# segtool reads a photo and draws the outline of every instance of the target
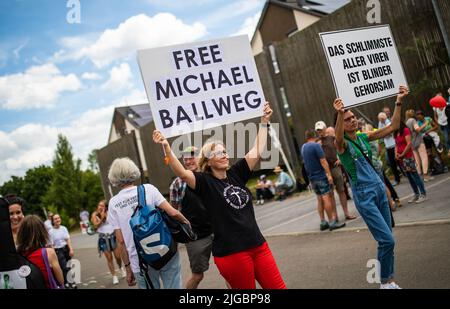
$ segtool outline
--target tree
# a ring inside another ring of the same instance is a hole
[[[82,193],[81,190],[81,173],[80,169],[81,161],[79,160],[74,161],[71,145],[69,143],[66,137],[60,134],[59,136],[54,158],[52,164],[53,172],[51,185],[44,199],[44,203],[63,215],[67,215],[68,217],[62,219],[67,224],[72,225],[76,223],[82,205],[81,200]],[[72,218],[70,223],[68,222],[69,217]]]
[[[99,174],[89,170],[86,171],[82,172],[82,193],[83,191],[82,205],[83,209],[87,209],[91,213],[97,206],[98,202],[104,198],[104,194],[102,189],[101,182]]]
[[[51,185],[52,177],[52,167],[42,165],[38,167],[28,170],[24,178],[23,185],[22,197],[25,199],[27,212],[28,213],[42,214],[42,208],[46,206],[42,201],[48,190]]]
[[[3,197],[4,196],[8,194],[14,194],[18,196],[22,196],[24,179],[22,177],[12,176],[10,180],[4,183],[0,188],[0,193]]]
[[[91,151],[91,152],[88,156],[88,169],[92,171],[96,174],[100,171],[99,170],[97,158],[97,150],[95,149]]]

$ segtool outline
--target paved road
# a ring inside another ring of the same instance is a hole
[[[288,287],[293,288],[366,288],[377,287],[366,283],[367,261],[376,256],[376,244],[366,229],[361,218],[348,222],[345,229],[339,231],[319,233],[318,229],[319,219],[317,214],[315,197],[311,194],[303,194],[284,201],[268,203],[262,206],[256,206],[256,215],[258,223],[272,250]],[[395,230],[397,242],[397,270],[399,283],[408,288],[450,288],[450,189],[450,174],[445,174],[426,184],[430,200],[422,204],[408,206],[406,200],[411,197],[411,190],[408,184],[404,183],[397,187],[398,192],[402,199],[404,206],[394,213],[398,226]],[[96,236],[79,235],[73,235],[73,242],[82,267],[82,283],[79,288],[127,288],[123,279],[118,286],[113,286],[104,259],[99,259],[96,250]],[[225,286],[214,264],[210,268],[200,288],[224,288]],[[180,246],[184,282],[189,277],[189,265],[184,246]],[[354,204],[350,202],[350,210],[357,214]],[[341,218],[343,218],[342,209],[338,206]]]

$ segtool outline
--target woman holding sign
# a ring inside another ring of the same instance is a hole
[[[267,102],[264,107],[264,116],[260,119],[262,123],[253,147],[245,156],[230,167],[228,155],[225,146],[222,142],[211,142],[204,145],[201,151],[199,165],[201,172],[193,172],[185,169],[172,152],[169,144],[162,134],[157,129],[153,133],[154,142],[162,144],[168,157],[169,164],[175,174],[187,183],[203,201],[211,216],[214,236],[212,251],[215,263],[221,274],[233,289],[256,289],[255,278],[263,289],[286,289],[285,285],[272,254],[256,222],[250,190],[246,186],[253,169],[258,162],[266,145],[269,121],[273,111]]]
[[[408,95],[408,89],[401,85],[397,99],[396,106],[391,125],[376,131],[361,133],[357,133],[358,122],[355,116],[351,110],[346,110],[342,99],[336,99],[333,104],[334,107],[337,112],[336,118],[336,145],[338,152],[338,156],[348,175],[351,181],[351,185],[356,207],[367,225],[373,236],[378,243],[378,260],[381,265],[381,289],[397,289],[401,288],[394,282],[394,252],[395,242],[391,227],[391,215],[389,209],[389,204],[384,184],[372,165],[371,159],[372,155],[369,142],[383,138],[391,134],[400,127],[401,107],[403,99]]]

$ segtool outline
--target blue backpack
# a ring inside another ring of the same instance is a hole
[[[148,265],[157,270],[165,266],[177,252],[177,244],[173,239],[171,233],[163,219],[160,211],[155,206],[146,204],[145,189],[143,185],[139,185],[137,189],[138,191],[138,204],[130,220],[130,225],[139,259],[141,269],[146,270]]]

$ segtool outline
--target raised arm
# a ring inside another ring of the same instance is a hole
[[[256,165],[259,161],[262,153],[267,144],[268,124],[270,121],[271,116],[273,112],[268,102],[266,102],[264,106],[264,114],[261,119],[261,125],[258,132],[256,139],[252,148],[246,155],[245,158],[250,170],[253,170]]]
[[[180,177],[184,181],[185,181],[190,188],[195,189],[195,177],[192,171],[186,170],[176,156],[174,155],[168,142],[159,130],[154,130],[153,135],[153,141],[162,145],[166,154],[168,158],[168,163],[171,168],[176,176]]]
[[[344,137],[344,116],[345,110],[343,100],[339,98],[334,101],[333,106],[336,111],[337,111],[337,120],[335,128],[335,145],[339,154],[341,154],[344,153],[346,147],[346,143]]]
[[[400,86],[399,93],[397,96],[397,99],[395,108],[391,123],[392,124],[376,131],[368,132],[366,133],[370,141],[377,140],[385,137],[391,134],[395,131],[400,127],[401,115],[401,108],[403,100],[409,93],[409,89],[405,86]]]

